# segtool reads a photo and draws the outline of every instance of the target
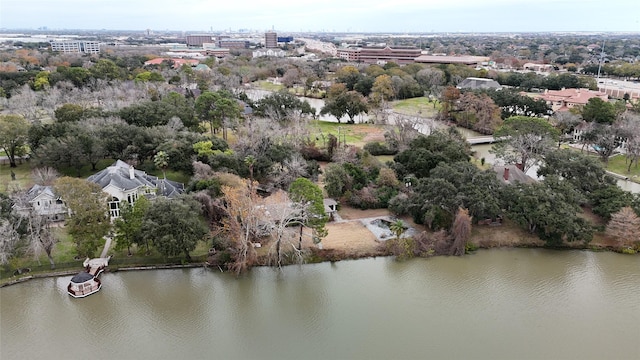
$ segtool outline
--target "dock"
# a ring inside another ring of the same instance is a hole
[[[99,278],[100,275],[108,265],[111,256],[104,258],[96,258],[92,259],[88,258],[83,262],[84,270],[71,278],[69,285],[67,287],[68,294],[75,298],[82,298],[97,292],[101,289],[102,284]]]
[[[87,258],[83,263],[83,265],[88,273],[95,277],[99,276],[104,270],[108,265],[109,259],[110,261],[111,256],[104,258],[97,258],[91,259]]]

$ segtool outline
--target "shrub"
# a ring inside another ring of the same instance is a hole
[[[357,208],[364,209],[380,208],[380,203],[375,193],[375,189],[369,187],[365,187],[361,189],[353,192],[347,200],[349,204]]]
[[[315,146],[315,144],[308,144],[303,146],[300,150],[301,154],[305,160],[326,161],[331,161],[331,158],[327,152]]]
[[[365,150],[370,153],[370,154],[375,156],[382,155],[393,155],[397,154],[397,149],[393,149],[389,148],[386,144],[378,142],[370,142],[366,144],[365,144],[363,148]]]
[[[377,206],[380,208],[387,208],[391,199],[395,197],[398,193],[398,189],[393,187],[387,186],[383,186],[375,190],[375,195],[377,199]]]
[[[409,208],[408,195],[404,193],[400,193],[392,197],[388,202],[388,206],[389,210],[397,216],[401,216],[409,214]]]
[[[478,245],[475,244],[471,242],[467,242],[465,245],[465,253],[470,253],[475,251],[478,250]]]

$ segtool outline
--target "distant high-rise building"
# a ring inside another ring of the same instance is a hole
[[[96,54],[100,52],[100,43],[96,41],[51,41],[51,50],[66,53],[81,53]]]
[[[278,42],[277,33],[272,31],[269,31],[265,33],[265,47],[268,48],[277,48],[278,46]]]

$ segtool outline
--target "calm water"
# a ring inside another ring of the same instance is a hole
[[[401,263],[385,258],[289,267],[280,273],[268,268],[260,268],[241,278],[204,269],[104,273],[102,291],[84,299],[73,299],[64,291],[70,277],[44,279],[0,289],[1,311],[0,359],[100,358],[105,359],[272,359],[425,359],[640,359],[640,257],[607,253],[513,249],[484,251],[464,258],[418,259]]]

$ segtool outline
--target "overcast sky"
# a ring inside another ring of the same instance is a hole
[[[635,0],[389,0],[136,0],[0,0],[0,29],[34,29],[45,26],[50,29],[169,30],[199,31],[248,29],[259,30],[273,29],[281,31],[417,32],[457,32],[596,31],[627,31],[640,32],[640,2]]]

